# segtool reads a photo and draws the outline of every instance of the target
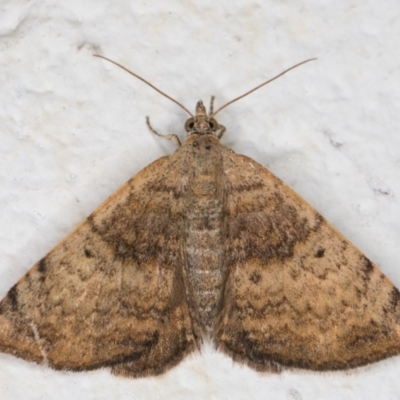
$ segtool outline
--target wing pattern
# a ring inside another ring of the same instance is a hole
[[[185,355],[198,348],[199,342],[193,320],[190,315],[188,299],[185,289],[183,270],[183,237],[179,215],[180,211],[180,193],[172,179],[179,165],[172,156],[159,159],[139,173],[113,195],[43,259],[35,265],[9,292],[0,304],[0,350],[36,362],[47,362],[52,368],[78,371],[111,366],[114,373],[129,376],[139,376],[160,373],[179,362]]]
[[[262,371],[278,371],[285,367],[325,370],[352,368],[400,353],[400,293],[376,267],[302,199],[267,170],[250,158],[236,154],[221,145],[215,135],[208,131],[200,135],[191,134],[173,155],[157,160],[124,185],[12,287],[0,304],[0,350],[36,362],[45,363],[54,368],[78,371],[110,366],[113,373],[131,377],[160,374],[200,347],[203,336],[210,336],[216,346],[234,358]]]
[[[248,157],[225,152],[224,164],[226,172],[228,226],[227,253],[228,276],[223,297],[223,305],[216,333],[217,346],[235,358],[259,370],[278,370],[284,366],[305,368],[315,370],[331,370],[355,367],[399,353],[400,293],[379,269],[317,213],[312,207],[266,169]]]

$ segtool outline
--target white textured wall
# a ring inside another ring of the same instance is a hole
[[[102,0],[69,1],[33,0],[0,0],[0,298],[30,268],[117,188],[151,161],[174,150],[174,144],[152,136],[146,128],[144,116],[151,115],[153,125],[161,132],[175,132],[184,137],[185,112],[115,66],[91,56],[98,51],[139,73],[192,109],[199,98],[208,103],[210,95],[216,95],[220,105],[304,58],[318,57],[318,61],[303,66],[222,112],[217,118],[229,129],[222,143],[252,157],[270,169],[306,199],[379,266],[400,288],[400,5],[399,0],[301,1],[202,1],[176,0],[160,2],[125,0],[117,2]],[[105,370],[83,373],[58,372],[0,353],[0,399],[275,399],[396,399],[400,390],[400,356],[349,372],[324,373],[288,372],[278,375],[260,374],[232,362],[228,358],[207,348],[202,355],[193,356],[163,376],[136,380],[113,377]]]

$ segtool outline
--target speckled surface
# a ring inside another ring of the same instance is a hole
[[[125,65],[192,109],[199,98],[208,103],[211,94],[217,97],[218,106],[303,59],[318,57],[318,61],[303,66],[223,111],[217,119],[229,129],[222,142],[237,152],[250,156],[267,167],[299,193],[382,269],[382,271],[400,288],[400,52],[400,4],[393,0],[380,4],[372,1],[330,2],[313,1],[297,2],[248,1],[192,2],[175,0],[166,2],[122,1],[116,4],[102,0],[66,3],[43,0],[39,1],[0,1],[0,160],[0,294],[1,298],[23,274],[123,183],[151,161],[174,150],[174,144],[154,137],[147,130],[144,117],[149,114],[153,125],[160,133],[173,132],[184,136],[185,113],[172,103],[116,67],[91,56],[99,52]],[[202,355],[191,357],[164,376],[135,380],[112,377],[107,370],[84,373],[58,372],[5,355],[0,354],[0,395],[2,399],[110,399],[245,399],[345,399],[376,398],[395,399],[399,391],[400,357],[348,372],[323,373],[287,372],[280,375],[260,374],[237,364],[206,346]]]

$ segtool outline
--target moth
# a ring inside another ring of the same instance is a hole
[[[180,145],[172,155],[160,158],[137,174],[108,199],[47,255],[32,267],[8,292],[0,304],[0,351],[57,369],[79,371],[108,367],[117,375],[137,377],[161,374],[177,364],[190,353],[200,350],[203,340],[211,340],[217,348],[238,361],[258,370],[275,372],[291,367],[315,370],[350,369],[400,353],[400,292],[383,273],[306,202],[265,168],[249,157],[237,154],[219,143],[225,128],[214,119],[216,113],[243,95],[214,112],[212,104],[208,115],[202,101],[197,102],[194,116],[179,103],[136,75],[132,73],[190,113],[185,125],[187,136],[182,146],[177,135],[164,135]],[[254,89],[247,94],[289,71],[293,67]]]

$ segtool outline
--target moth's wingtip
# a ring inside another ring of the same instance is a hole
[[[3,317],[0,315],[0,352],[14,356],[23,359],[27,361],[34,362],[38,364],[42,364],[46,362],[39,345],[35,340],[27,335],[23,336],[16,327]]]

